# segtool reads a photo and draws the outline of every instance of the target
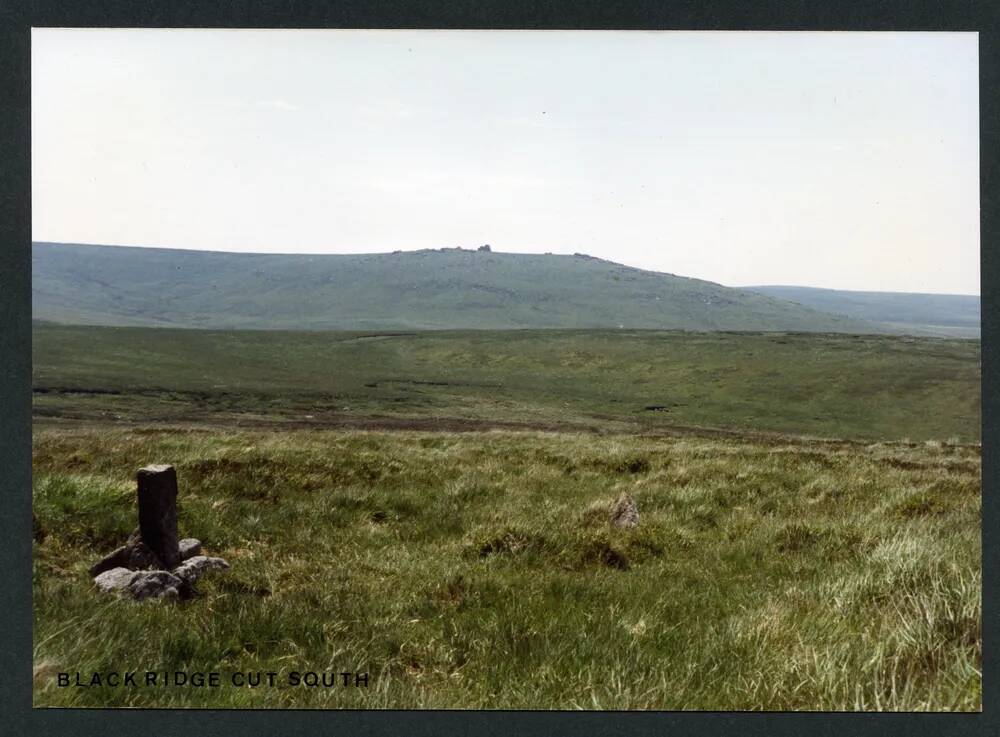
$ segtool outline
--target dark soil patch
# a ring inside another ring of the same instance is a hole
[[[585,564],[596,564],[619,570],[628,570],[630,566],[628,559],[624,552],[618,550],[606,541],[591,541],[584,549],[581,558]]]

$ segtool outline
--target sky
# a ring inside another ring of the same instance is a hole
[[[273,253],[364,253],[489,244],[497,252],[588,254],[633,266],[732,285],[785,284],[863,290],[979,294],[978,34],[971,33],[901,33],[161,30],[155,29],[34,29],[32,35],[33,240]]]

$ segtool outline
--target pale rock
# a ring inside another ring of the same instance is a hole
[[[94,578],[94,583],[99,590],[106,592],[122,591],[128,588],[133,579],[137,574],[136,570],[135,572],[123,567],[115,567],[101,573]]]
[[[207,572],[213,570],[224,570],[230,567],[228,562],[221,558],[197,555],[190,558],[174,569],[173,574],[183,581],[189,587],[203,575]]]
[[[133,573],[133,577],[128,585],[128,589],[134,599],[140,601],[151,598],[176,599],[180,597],[180,592],[184,587],[184,583],[181,579],[167,571],[142,571]]]
[[[611,507],[610,522],[612,526],[623,528],[634,528],[638,525],[639,519],[638,510],[634,500],[628,493],[623,493],[615,502]]]

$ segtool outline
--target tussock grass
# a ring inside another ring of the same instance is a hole
[[[39,706],[670,709],[977,710],[981,708],[981,584],[979,447],[951,442],[763,442],[752,438],[648,437],[532,432],[447,433],[68,428],[36,429],[34,449],[34,510],[39,530],[34,547],[35,704]],[[150,461],[175,463],[180,485],[180,530],[231,562],[232,570],[199,583],[202,596],[184,603],[138,603],[101,596],[93,590],[85,569],[135,527],[134,472]],[[123,670],[256,671],[357,671],[370,673],[369,688],[56,688],[55,672]],[[641,522],[633,531],[609,527],[608,506],[624,490],[637,501]]]

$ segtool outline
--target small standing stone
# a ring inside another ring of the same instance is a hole
[[[174,467],[167,465],[152,465],[138,470],[138,485],[139,526],[129,536],[124,544],[93,565],[90,570],[96,587],[101,591],[128,594],[137,601],[149,599],[189,599],[197,595],[193,583],[208,571],[229,569],[229,564],[224,559],[201,555],[201,542],[193,538],[177,539],[177,481]]]
[[[177,536],[177,479],[174,467],[169,465],[150,465],[139,470],[137,477],[138,488],[139,523],[142,540],[149,549],[153,552],[166,568],[171,569],[181,562],[181,558]]]
[[[621,528],[635,528],[638,524],[639,519],[637,507],[633,498],[628,493],[623,493],[615,502],[611,508],[611,514],[610,521],[613,526]]]

